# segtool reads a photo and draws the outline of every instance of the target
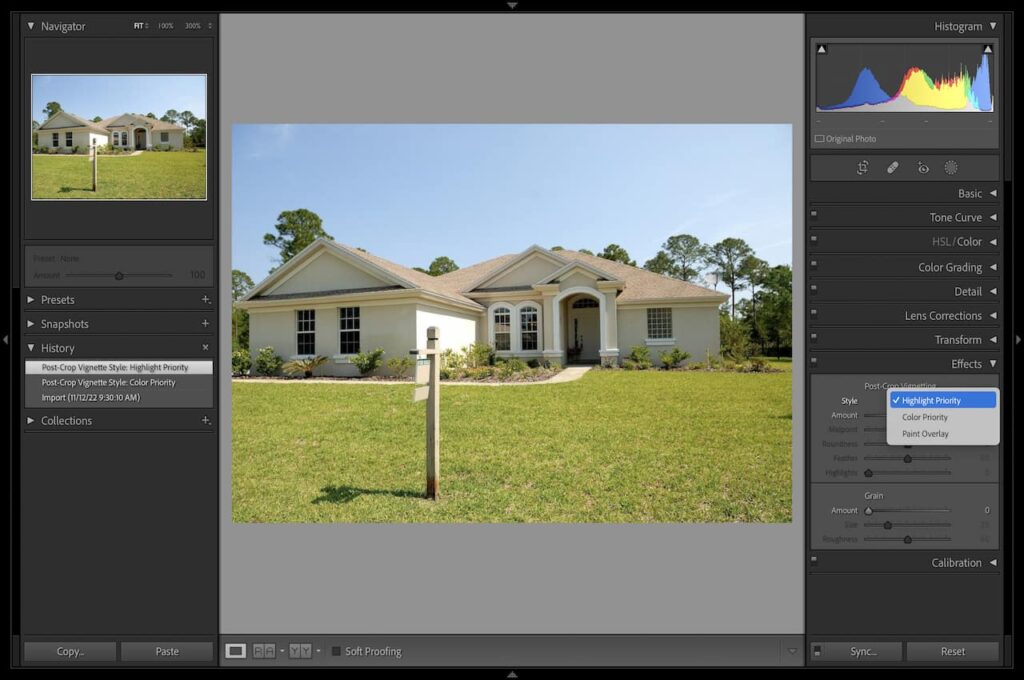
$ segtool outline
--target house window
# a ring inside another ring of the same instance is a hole
[[[121,136],[121,132],[115,131],[113,134],[113,142],[114,146],[118,146],[122,145]]]
[[[54,132],[56,133],[52,133],[52,146],[55,147],[59,147],[59,133]]]
[[[315,355],[315,310],[296,310],[297,336],[297,355]]]
[[[170,142],[169,141],[169,133],[167,132],[161,132],[160,135],[160,141],[164,143]]]
[[[360,307],[346,307],[344,308],[339,308],[339,350],[340,354],[357,354],[360,350]]]
[[[65,133],[65,147],[73,147],[73,133],[69,131]]]
[[[531,306],[524,306],[519,310],[520,332],[520,349],[523,351],[538,350],[539,346],[539,311],[537,307]]]
[[[507,307],[498,307],[493,312],[494,345],[496,351],[506,351],[511,350],[512,310]]]
[[[672,337],[672,312],[671,308],[647,308],[647,337],[650,339],[667,339]]]

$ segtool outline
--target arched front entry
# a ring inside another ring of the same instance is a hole
[[[133,135],[134,139],[134,148],[137,150],[143,150],[147,148],[147,131],[143,128],[135,128]]]
[[[568,363],[598,363],[600,359],[600,306],[596,298],[581,294],[566,299],[564,303],[566,311],[566,350]]]
[[[603,351],[607,346],[606,332],[607,316],[605,296],[595,289],[583,286],[576,286],[562,291],[554,297],[552,306],[554,347],[565,353],[566,362],[596,363],[601,361]]]

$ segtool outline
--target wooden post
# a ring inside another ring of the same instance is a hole
[[[428,352],[429,362],[429,389],[426,408],[427,412],[426,423],[426,499],[436,499],[439,494],[439,439],[440,401],[439,397],[440,375],[439,328],[431,326],[427,330],[427,348],[434,351]]]
[[[95,140],[93,140],[91,147],[92,173],[92,188],[93,192],[97,192],[97,174],[98,154]]]

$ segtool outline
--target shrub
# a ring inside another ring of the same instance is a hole
[[[279,355],[275,354],[273,348],[268,346],[259,349],[256,358],[256,370],[259,375],[268,376],[276,375],[281,371],[284,361]]]
[[[236,375],[244,375],[248,374],[252,366],[252,358],[248,350],[244,349],[237,349],[232,352],[231,359],[232,373]]]
[[[630,370],[645,370],[651,368],[653,364],[651,360],[649,348],[645,345],[634,345],[624,361],[623,366]]]
[[[506,379],[520,373],[526,372],[530,369],[522,359],[516,357],[512,357],[497,363],[499,377]]]
[[[304,378],[309,378],[313,376],[316,369],[328,362],[325,356],[318,356],[295,359],[289,361],[282,366],[282,370],[290,375],[297,375],[302,374]]]
[[[398,357],[387,360],[386,365],[389,371],[393,376],[400,377],[405,377],[411,373],[415,365],[415,360],[410,356]]]
[[[361,375],[368,375],[379,368],[382,363],[385,352],[382,347],[378,347],[373,350],[368,352],[361,352],[353,356],[350,361],[359,371]]]
[[[745,372],[759,373],[770,372],[771,368],[768,362],[764,358],[756,357],[750,360],[744,367]]]
[[[527,361],[527,366],[532,369],[541,368],[541,361],[535,358],[532,358]]]
[[[681,350],[677,347],[675,347],[670,351],[665,351],[660,353],[659,357],[664,367],[668,370],[674,369],[691,357],[689,353]]]
[[[443,375],[445,372],[452,373],[459,369],[466,367],[466,347],[460,352],[451,348],[447,348],[442,351],[441,358],[441,371]]]
[[[754,349],[747,327],[741,322],[724,315],[720,319],[720,334],[722,355],[735,361],[743,361],[752,356]]]
[[[496,358],[494,350],[492,346],[486,343],[474,343],[465,350],[466,354],[466,365],[470,368],[475,368],[483,366],[494,366]]]
[[[480,367],[466,368],[459,377],[474,380],[484,380],[493,377],[496,369],[492,366],[478,366]]]
[[[556,361],[546,361],[545,364],[547,368],[558,371],[562,370],[562,366],[560,362]]]

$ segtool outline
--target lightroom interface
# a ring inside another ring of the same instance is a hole
[[[684,12],[661,8],[588,8],[527,1],[327,13],[139,11],[11,12],[10,395],[11,667],[422,669],[506,679],[597,668],[1013,668],[1013,414],[1015,357],[1013,228],[1013,12]]]

